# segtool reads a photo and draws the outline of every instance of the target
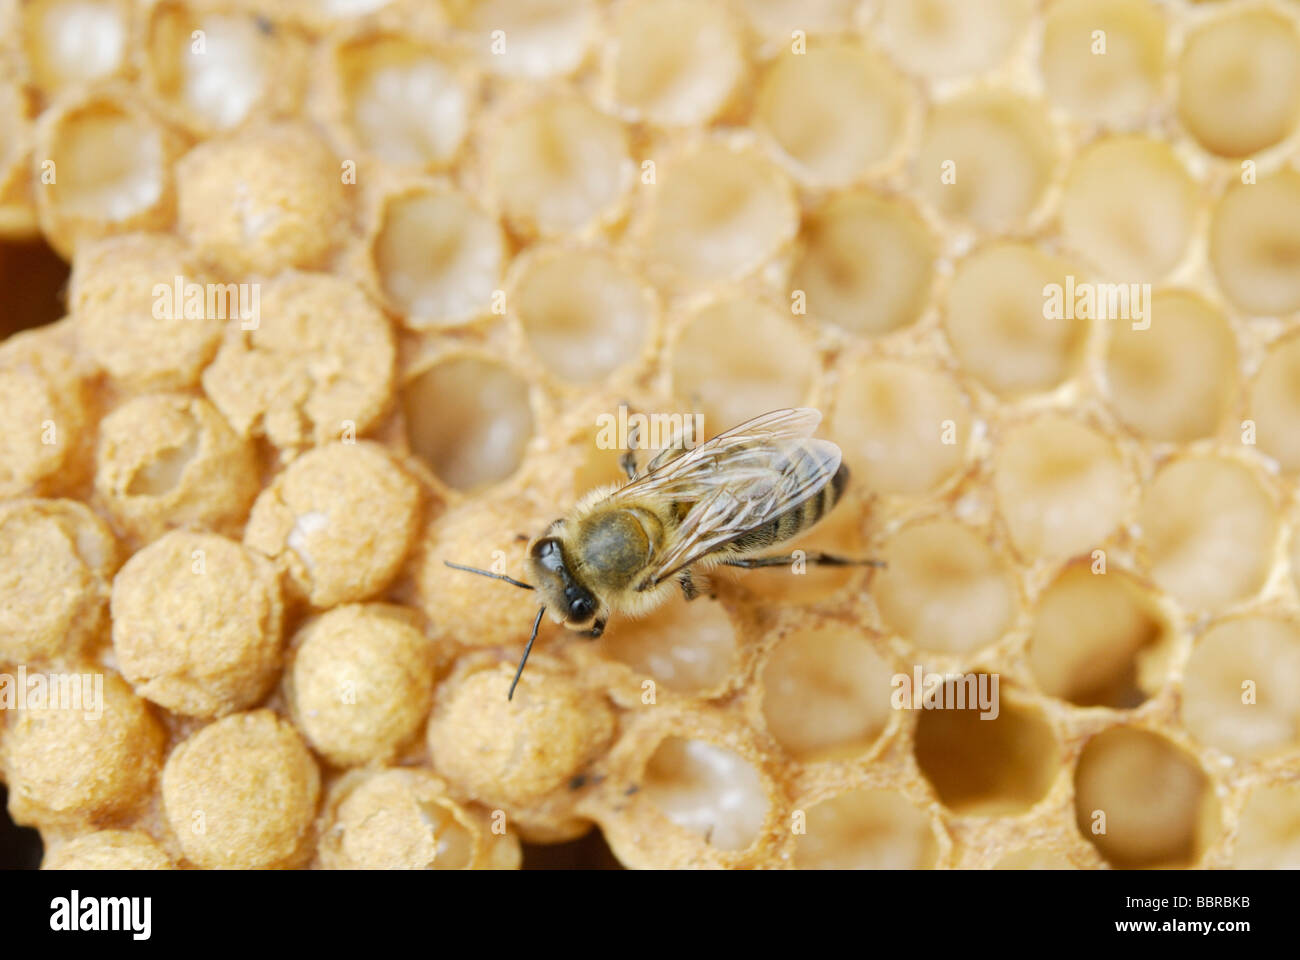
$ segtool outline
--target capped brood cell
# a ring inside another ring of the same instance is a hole
[[[319,852],[320,865],[328,869],[511,869],[520,866],[522,855],[517,834],[476,805],[459,804],[448,796],[446,784],[426,770],[405,768],[355,771],[337,781],[325,800],[324,825]]]
[[[17,664],[77,658],[98,636],[105,619],[110,579],[118,561],[118,546],[106,524],[86,506],[74,500],[15,499],[0,504],[0,662]]]
[[[285,678],[285,692],[293,720],[311,745],[334,765],[347,766],[390,760],[415,737],[429,710],[434,680],[434,651],[411,610],[384,604],[354,604],[335,607],[303,624],[293,638]]]
[[[175,864],[158,843],[148,834],[140,830],[126,830],[106,829],[83,834],[46,850],[41,866],[41,870],[162,870],[175,869]]]
[[[356,284],[334,275],[290,271],[268,281],[240,285],[241,307],[252,307],[252,315],[228,319],[221,348],[202,376],[204,390],[242,437],[264,436],[284,453],[333,440],[354,440],[374,427],[392,404],[396,349],[389,321]]]
[[[73,696],[81,692],[81,710],[71,698],[68,705],[35,709],[11,710],[5,730],[4,777],[9,789],[9,813],[17,824],[51,825],[106,824],[139,812],[151,794],[164,746],[165,731],[147,704],[116,674],[94,664],[69,662],[65,667]]]
[[[239,288],[220,286],[221,301],[207,295],[212,283],[196,257],[179,239],[167,234],[128,234],[87,243],[76,258],[69,290],[69,306],[81,344],[121,387],[136,390],[166,390],[193,386],[217,349],[225,317],[208,313],[209,302],[224,314],[228,293]],[[159,343],[167,343],[167,350],[159,350]]]
[[[218,270],[233,277],[254,274],[271,275],[287,268],[311,269],[325,266],[350,224],[350,185],[345,184],[346,169],[314,126],[295,121],[249,126],[223,138],[205,141],[186,154],[176,166],[180,232],[200,254]]]
[[[274,560],[286,572],[292,592],[318,609],[370,598],[388,585],[404,560],[418,528],[421,493],[416,481],[383,446],[369,441],[332,443],[315,448],[293,460],[262,492],[253,505],[244,534],[244,544]]]
[[[97,497],[114,521],[129,537],[147,543],[172,528],[194,524],[230,534],[241,524],[258,488],[260,470],[252,444],[238,437],[208,400],[176,394],[149,394],[130,400],[115,409],[101,421],[94,482]]]
[[[118,667],[139,695],[179,715],[204,717],[218,716],[255,705],[270,691],[280,671],[284,606],[278,573],[267,559],[230,539],[214,534],[180,530],[171,532],[134,553],[114,579],[112,597],[112,636]]]
[[[312,828],[320,792],[320,776],[316,763],[294,727],[266,709],[230,715],[203,727],[176,746],[167,759],[160,782],[164,815],[185,857],[192,865],[209,869],[259,869],[300,865],[309,856],[313,839]]]

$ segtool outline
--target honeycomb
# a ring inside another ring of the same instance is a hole
[[[0,673],[100,676],[102,713],[5,709],[0,758],[11,818],[40,830],[47,867],[514,868],[549,846],[599,836],[625,867],[923,868],[1298,867],[1300,855],[1300,9],[1282,0],[289,0],[0,0],[0,258],[6,337],[0,354]],[[622,476],[596,426],[619,410],[701,414],[708,436],[770,409],[814,405],[853,474],[845,499],[794,547],[883,560],[884,568],[768,569],[716,575],[711,594],[612,623],[594,643],[546,622],[513,701],[505,697],[536,607],[529,594],[446,567],[448,560],[522,577],[525,542],[588,490]],[[39,275],[22,257],[44,245],[71,266],[65,309],[42,325],[23,317]],[[920,686],[953,707],[928,710]]]

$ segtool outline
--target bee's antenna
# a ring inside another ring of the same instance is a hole
[[[545,611],[544,605],[539,610],[533,624],[531,634],[522,657],[520,661],[513,681],[508,694],[508,700],[512,700],[513,694],[521,676],[525,665],[531,651],[534,642],[537,636],[541,619]]]
[[[512,585],[520,588],[532,590],[533,586],[505,575],[499,574],[473,567],[462,565],[444,560],[445,565],[452,568],[481,575],[487,577],[504,581]]]

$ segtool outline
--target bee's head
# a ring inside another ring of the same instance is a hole
[[[574,577],[567,563],[560,539],[553,536],[543,536],[529,547],[528,562],[533,584],[556,620],[572,630],[592,631],[597,637],[603,628],[603,620],[596,620],[600,605],[596,597]]]

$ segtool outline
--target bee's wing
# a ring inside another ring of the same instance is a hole
[[[774,411],[740,425],[691,450],[643,478],[625,486],[611,496],[611,500],[650,496],[693,505],[662,550],[650,574],[651,582],[659,582],[726,544],[793,508],[818,492],[836,474],[842,455],[835,443],[810,437],[822,417],[815,409],[800,408]]]

